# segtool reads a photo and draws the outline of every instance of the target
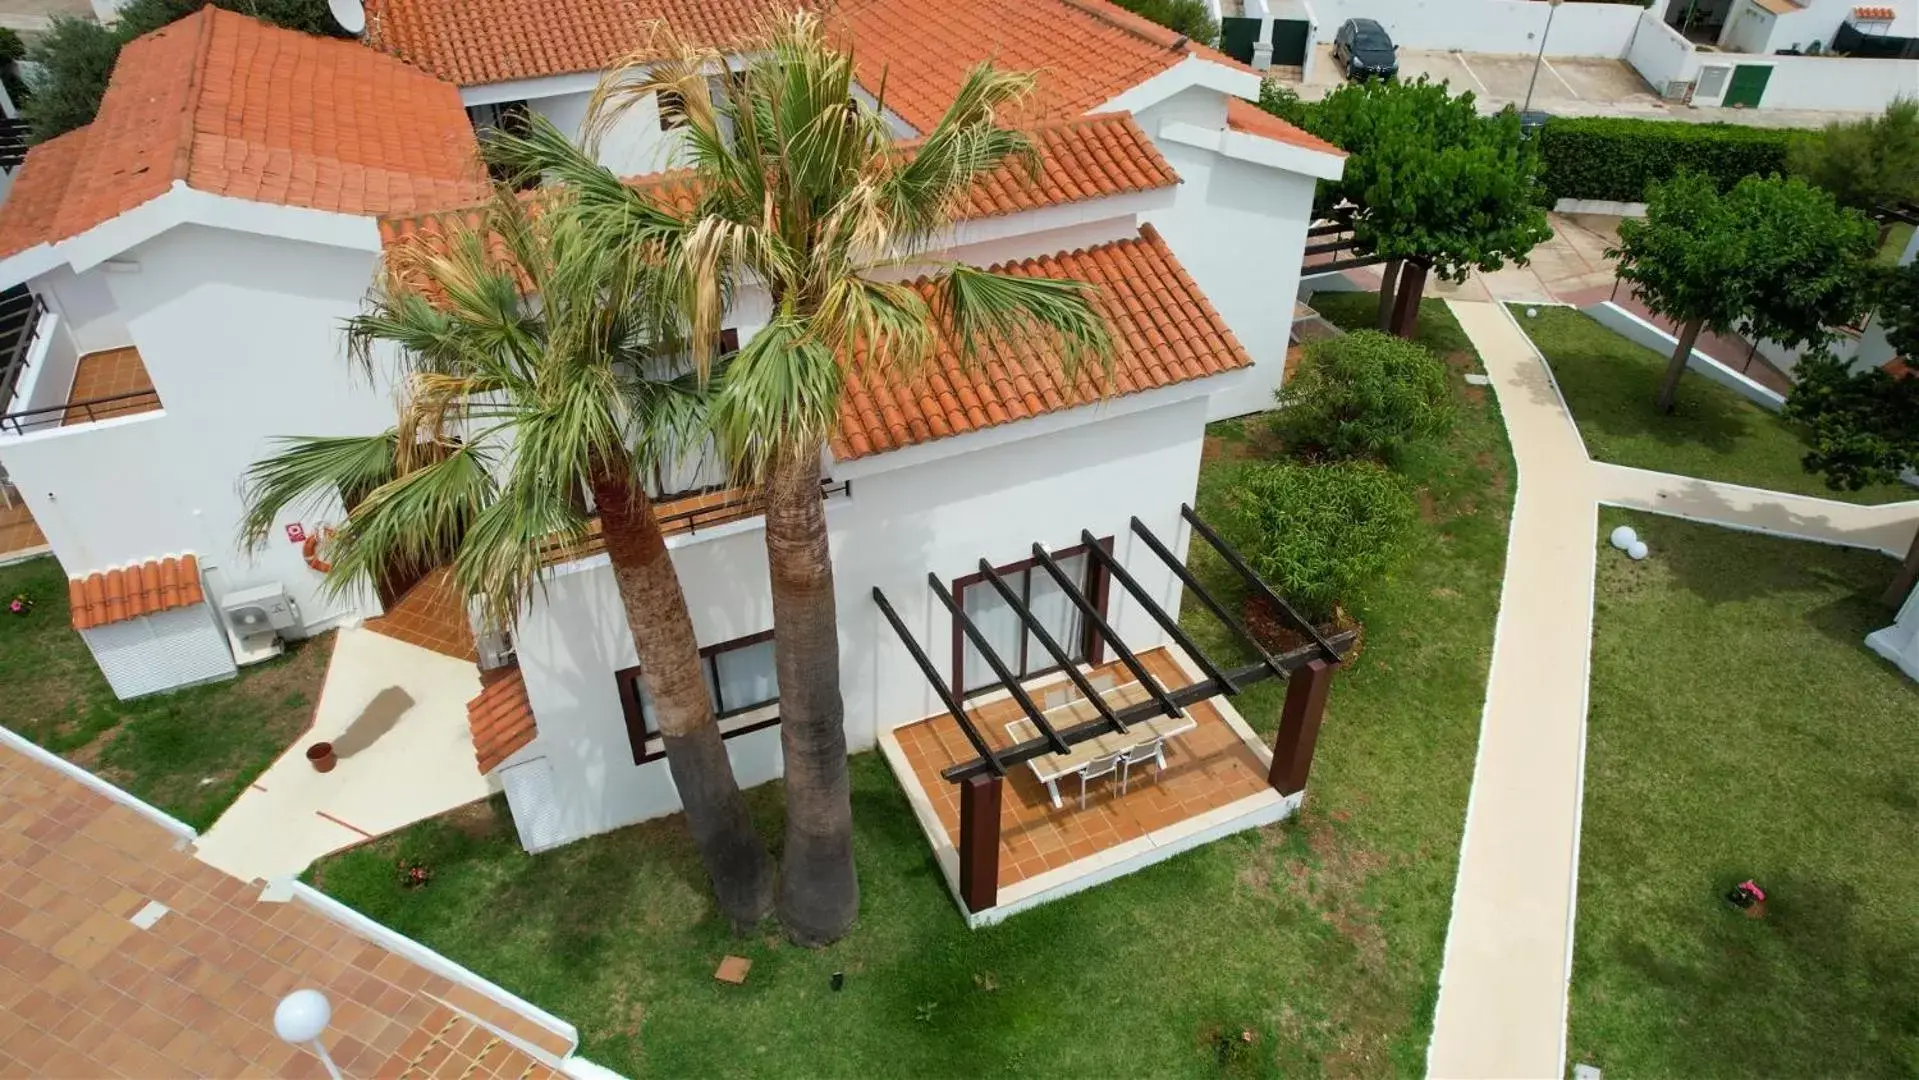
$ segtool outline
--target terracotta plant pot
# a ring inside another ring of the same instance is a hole
[[[338,761],[331,742],[319,742],[309,746],[306,750],[306,757],[317,773],[326,773],[332,771]]]

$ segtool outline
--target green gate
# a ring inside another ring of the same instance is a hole
[[[1271,64],[1282,66],[1303,66],[1310,44],[1311,24],[1306,20],[1276,20],[1273,23]]]
[[[1726,107],[1757,107],[1760,103],[1772,70],[1771,65],[1736,65],[1722,103]]]
[[[1257,18],[1237,17],[1225,17],[1221,19],[1220,52],[1249,65],[1252,61],[1261,30],[1261,20]]]

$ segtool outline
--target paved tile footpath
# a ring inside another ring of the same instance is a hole
[[[325,1071],[311,1051],[281,1042],[272,1029],[272,1012],[282,995],[308,985],[325,991],[335,1010],[325,1041],[344,1074],[357,1077],[553,1077],[550,1065],[572,1052],[572,1038],[366,938],[297,899],[277,904],[256,899],[260,890],[196,860],[180,837],[95,789],[8,744],[0,746],[0,1077],[322,1077]]]

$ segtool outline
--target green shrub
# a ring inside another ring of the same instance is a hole
[[[1543,183],[1550,197],[1635,202],[1644,201],[1648,184],[1669,179],[1683,169],[1709,176],[1722,191],[1746,176],[1786,172],[1788,149],[1799,130],[1610,117],[1552,118],[1539,132]]]
[[[1418,512],[1408,480],[1376,463],[1354,461],[1323,465],[1306,465],[1287,462],[1250,464],[1236,477],[1227,508],[1227,528],[1232,540],[1256,572],[1310,620],[1320,625],[1333,617],[1336,608],[1362,605],[1368,589],[1380,582],[1406,553]]]
[[[1322,448],[1341,456],[1369,455],[1391,458],[1410,444],[1450,432],[1454,417],[1445,362],[1420,345],[1371,329],[1308,344],[1298,368],[1276,395],[1282,408],[1275,422],[1291,444]]]
[[[1203,0],[1115,0],[1118,6],[1184,35],[1197,43],[1210,47],[1217,46],[1219,26],[1211,17]]]

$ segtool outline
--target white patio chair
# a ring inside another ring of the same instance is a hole
[[[1122,755],[1120,786],[1122,795],[1127,791],[1130,769],[1133,764],[1143,764],[1150,759],[1155,765],[1155,775],[1164,770],[1164,738],[1156,738],[1126,749]]]
[[[1086,806],[1087,792],[1087,784],[1089,780],[1112,775],[1118,770],[1125,759],[1125,750],[1113,754],[1092,759],[1078,775],[1080,782],[1080,796],[1079,809],[1084,810]]]

